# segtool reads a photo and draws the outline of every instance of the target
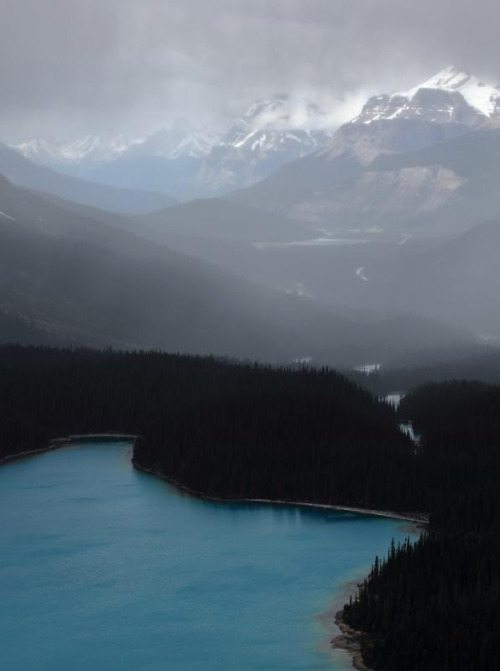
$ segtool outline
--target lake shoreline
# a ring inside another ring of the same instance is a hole
[[[428,523],[428,516],[422,513],[401,514],[394,511],[370,509],[348,506],[307,502],[270,499],[254,499],[240,498],[236,499],[211,496],[195,491],[161,472],[146,468],[132,458],[132,464],[137,470],[159,478],[171,484],[180,490],[198,498],[223,503],[241,503],[268,504],[341,511],[400,520],[412,523],[424,528]],[[65,446],[85,441],[135,441],[137,436],[114,433],[105,434],[71,435],[67,437],[54,439],[48,446],[7,455],[0,459],[0,466],[19,460],[60,449]]]
[[[50,452],[81,442],[89,441],[90,442],[101,440],[111,442],[121,442],[119,441],[135,442],[138,436],[116,433],[108,433],[106,434],[76,434],[65,437],[53,439],[50,444],[44,447],[6,455],[0,459],[0,467],[16,461]]]
[[[143,473],[157,477],[165,481],[186,493],[200,499],[222,503],[238,503],[269,504],[308,508],[340,511],[399,520],[405,522],[409,522],[421,527],[425,528],[428,523],[428,518],[425,514],[415,513],[403,514],[392,511],[388,511],[330,504],[270,499],[225,498],[210,496],[194,490],[178,482],[161,472],[144,467],[132,458],[132,463],[135,468]]]
[[[341,633],[333,638],[331,642],[332,647],[347,652],[351,658],[353,667],[359,671],[372,671],[364,662],[362,656],[361,645],[362,639],[364,635],[362,631],[355,630],[344,621],[342,609],[335,614],[335,623]]]

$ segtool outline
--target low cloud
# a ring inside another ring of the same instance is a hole
[[[423,0],[419,3],[385,0],[115,0],[0,0],[0,88],[2,99],[0,118],[3,138],[119,131],[142,132],[180,118],[201,124],[234,116],[256,98],[283,91],[316,96],[327,102],[333,116],[341,121],[356,111],[362,98],[370,93],[408,87],[450,62],[492,81],[500,80],[500,42],[497,36],[500,14],[498,3],[486,0],[473,4],[468,0]]]

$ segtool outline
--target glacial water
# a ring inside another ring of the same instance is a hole
[[[130,464],[130,445],[93,443],[71,447],[15,462],[0,469],[0,630],[1,668],[9,671],[346,671],[352,667],[347,653],[330,651],[329,642],[333,632],[332,611],[346,596],[346,583],[364,576],[376,554],[385,555],[391,539],[402,540],[408,532],[397,521],[352,514],[282,506],[220,504],[193,499],[160,480],[137,472]]]

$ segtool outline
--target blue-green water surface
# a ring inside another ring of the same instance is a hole
[[[0,652],[4,671],[346,671],[352,666],[346,653],[331,651],[328,642],[332,634],[332,609],[345,594],[346,583],[366,573],[376,554],[385,555],[391,539],[402,540],[407,532],[398,521],[351,514],[282,506],[211,503],[186,496],[159,479],[135,471],[130,464],[130,445],[97,443],[75,446],[12,463],[0,470]]]

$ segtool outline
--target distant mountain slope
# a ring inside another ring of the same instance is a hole
[[[388,310],[400,311],[404,310],[475,333],[487,340],[500,343],[500,219],[481,224],[462,234],[424,244],[410,241],[402,246],[398,245],[385,249],[360,249],[358,255],[346,260],[345,268],[339,263],[337,269],[332,265],[329,281],[337,288],[336,303],[349,305],[360,310],[370,309],[383,313]],[[353,272],[357,264],[362,268],[363,280]]]
[[[0,183],[0,201],[3,213],[0,217],[0,304],[4,312],[8,310],[47,326],[47,331],[85,344],[160,347],[172,350],[214,352],[218,354],[263,356],[267,350],[270,358],[276,357],[280,348],[291,355],[305,345],[297,335],[288,336],[277,320],[271,319],[273,300],[280,302],[280,296],[260,294],[251,287],[208,266],[154,246],[104,224],[46,201],[37,195],[13,186],[3,179]]]
[[[297,240],[309,238],[311,233],[308,228],[295,221],[279,215],[218,199],[202,199],[146,215],[138,219],[143,229],[148,231],[156,240],[168,240],[168,236],[172,234],[223,242],[242,242],[249,243]]]
[[[243,357],[282,362],[303,359],[340,364],[353,364],[385,359],[396,352],[403,353],[420,342],[417,333],[410,343],[394,331],[393,323],[381,320],[373,324],[335,316],[331,311],[306,299],[280,293],[251,283],[197,260],[155,245],[105,223],[106,213],[101,218],[88,216],[87,208],[72,210],[0,179],[0,313],[13,314],[32,323],[57,340],[94,346],[139,347]],[[426,329],[424,341],[427,348],[452,342],[462,342],[463,338],[447,328],[439,332]]]
[[[398,283],[401,291],[406,291],[412,306],[430,316],[437,315],[449,322],[475,331],[486,338],[491,337],[500,342],[500,219],[482,224],[442,245],[431,253],[416,255],[391,271],[386,284]]]
[[[331,229],[367,228],[378,227],[385,230],[394,230],[416,234],[439,234],[463,230],[500,213],[497,184],[500,174],[500,128],[486,125],[479,129],[418,150],[401,153],[380,153],[365,167],[353,154],[346,152],[333,158],[323,155],[315,154],[286,166],[270,178],[250,189],[232,194],[229,200],[279,213]]]
[[[87,179],[109,186],[122,189],[140,189],[175,195],[179,200],[188,199],[196,195],[196,189],[194,185],[201,162],[200,157],[182,156],[174,158],[159,156],[137,155],[133,153],[127,154],[122,157],[111,162],[99,163],[85,175]]]
[[[440,199],[433,202],[427,202],[427,207],[416,208],[416,212],[408,214],[407,218],[417,233],[420,226],[427,233],[444,231],[449,232],[459,232],[490,218],[500,217],[500,203],[498,187],[500,180],[500,128],[495,124],[487,124],[476,130],[454,139],[406,155],[379,156],[373,163],[371,167],[374,173],[385,174],[423,174],[436,176],[436,183],[441,182],[443,187],[440,193]]]
[[[494,185],[498,169],[498,129],[500,92],[466,75],[445,71],[406,94],[396,94],[370,99],[359,116],[352,122],[341,127],[327,147],[283,167],[266,180],[248,189],[230,195],[230,199],[332,228],[378,227],[403,229],[432,221],[437,229],[443,208],[452,207],[455,226],[470,226],[500,211]],[[470,152],[470,162],[466,165],[466,152]],[[454,204],[466,203],[465,209]],[[451,221],[451,216],[442,222]]]
[[[308,297],[334,311],[337,316],[365,330],[375,341],[383,339],[398,351],[394,356],[402,360],[410,351],[427,350],[467,339],[464,333],[460,334],[456,328],[494,335],[499,330],[495,328],[496,250],[500,248],[493,239],[484,250],[484,263],[479,249],[469,261],[463,254],[455,263],[457,271],[450,285],[440,289],[443,279],[438,271],[446,265],[439,257],[443,250],[454,247],[461,238],[415,241],[407,237],[392,241],[376,234],[365,244],[315,245],[312,231],[289,219],[232,203],[214,199],[193,202],[139,218],[125,218],[67,203],[63,205],[115,228],[133,232],[159,244],[207,261],[236,275],[295,296]],[[440,308],[440,302],[447,305],[446,292],[451,296],[468,295],[477,285],[477,279],[471,275],[473,268],[484,277],[483,300],[462,301],[454,311]],[[269,244],[253,244],[258,240]]]
[[[52,333],[46,329],[44,325],[38,325],[32,320],[13,314],[0,305],[0,344],[13,343],[24,345],[35,345],[66,346],[74,344],[70,340],[58,338],[56,334]]]
[[[145,191],[117,189],[59,173],[49,168],[40,166],[31,162],[12,149],[0,144],[0,174],[4,175],[11,181],[21,186],[42,192],[52,194],[65,199],[107,210],[123,213],[143,213],[165,208],[176,202],[170,196]]]

